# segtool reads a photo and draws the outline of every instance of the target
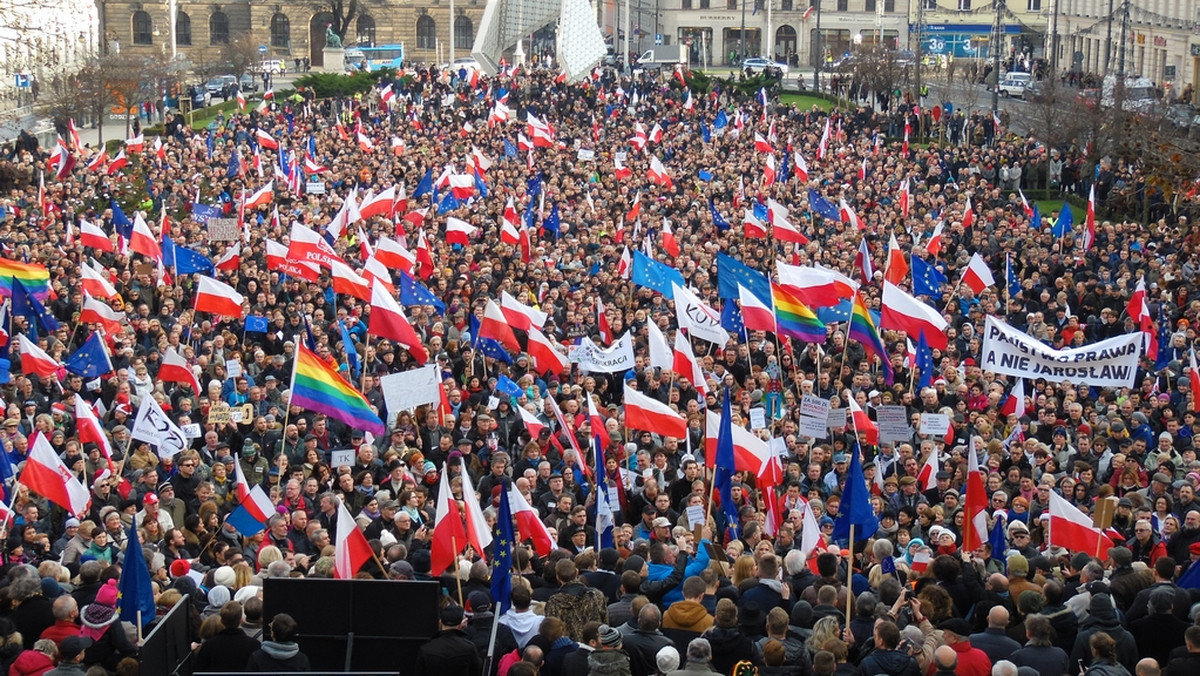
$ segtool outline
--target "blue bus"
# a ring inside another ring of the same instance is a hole
[[[347,48],[345,55],[347,66],[354,69],[363,69],[365,63],[365,70],[372,71],[380,68],[389,67],[400,70],[404,59],[404,44],[392,44],[394,45],[356,46]]]

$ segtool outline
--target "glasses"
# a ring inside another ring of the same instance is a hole
[[[182,463],[180,466],[186,468],[193,467],[197,466],[193,463]]]
[[[1151,531],[1150,530],[1146,528],[1137,528],[1136,527],[1135,532],[1143,533],[1147,533]]]
[[[1024,533],[1017,533],[1013,535],[1013,539],[1026,539],[1030,537],[1028,534]]]

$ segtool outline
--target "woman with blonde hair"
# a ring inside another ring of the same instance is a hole
[[[284,557],[279,547],[272,545],[266,545],[259,552],[257,562],[257,570],[261,571],[266,569],[272,562],[283,560]],[[237,588],[244,586],[239,584]]]
[[[743,554],[735,559],[731,575],[731,579],[734,585],[740,588],[742,584],[748,582],[752,585],[757,583],[756,577],[758,568],[756,559],[751,554]]]

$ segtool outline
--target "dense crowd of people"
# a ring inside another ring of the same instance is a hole
[[[291,616],[263,617],[261,585],[269,577],[333,577],[340,505],[346,506],[373,549],[360,578],[441,581],[446,590],[437,636],[424,646],[410,673],[481,674],[498,620],[490,674],[864,674],[1179,674],[1200,661],[1195,591],[1175,585],[1200,553],[1200,467],[1192,440],[1196,416],[1186,373],[1200,310],[1194,287],[1196,238],[1185,219],[1098,223],[1091,247],[1081,244],[1082,218],[1064,235],[1054,208],[1032,223],[1022,191],[1032,186],[1108,188],[1146,179],[1123,162],[1084,167],[1077,148],[1051,148],[996,127],[925,144],[900,139],[914,109],[811,111],[730,91],[687,92],[677,79],[600,73],[571,84],[546,69],[476,79],[420,68],[351,99],[270,101],[201,131],[170,119],[159,156],[153,140],[113,172],[87,167],[97,149],[68,148],[79,160],[65,175],[46,170],[46,150],[21,149],[8,169],[24,179],[0,201],[3,257],[46,266],[52,291],[44,304],[58,326],[9,310],[10,372],[1,438],[17,479],[6,486],[11,515],[0,592],[0,665],[14,675],[33,663],[62,672],[130,673],[138,636],[117,622],[115,584],[131,554],[147,560],[160,617],[183,598],[192,600],[197,668],[220,671],[308,668]],[[847,331],[847,318],[822,309],[828,340],[804,344],[759,331],[734,332],[728,345],[685,340],[706,381],[649,366],[649,322],[670,337],[679,328],[671,301],[629,278],[630,251],[668,266],[719,312],[717,252],[771,275],[776,263],[819,264],[861,279],[860,241],[877,271],[858,291],[876,314],[892,238],[906,255],[932,264],[951,281],[926,300],[950,323],[928,387],[918,388],[907,335],[882,331],[894,378]],[[268,241],[287,245],[293,221],[325,233],[348,199],[404,186],[392,212],[349,223],[330,244],[352,268],[361,269],[382,236],[416,251],[413,272],[445,307],[405,307],[421,346],[369,336],[371,303],[335,290],[328,270],[306,282],[267,262]],[[984,317],[995,316],[1053,347],[1080,346],[1140,329],[1125,308],[1140,280],[1162,356],[1142,359],[1133,389],[1031,379],[1022,417],[1000,411],[1013,380],[978,367]],[[491,525],[506,485],[521,492],[558,545],[547,554],[524,542],[514,550],[511,598],[491,596],[491,552],[464,548],[448,571],[430,568],[443,472],[454,503],[477,502]],[[192,211],[198,202],[246,224],[237,264],[212,273],[244,295],[243,317],[214,316],[193,310],[198,278],[119,247],[115,218],[143,213],[150,230],[217,261],[232,253]],[[637,367],[621,373],[541,372],[520,330],[521,352],[481,342],[475,319],[503,292],[547,314],[543,333],[564,349],[586,337],[605,344],[631,331]],[[951,433],[872,446],[845,425],[818,439],[799,434],[799,400],[810,394],[867,411],[890,404],[951,417]],[[102,336],[114,368],[98,378],[24,373],[16,339],[22,333],[53,358],[66,359],[102,326],[82,321],[84,265],[99,265],[127,319]],[[719,413],[728,389],[735,423],[775,441],[783,480],[765,487],[754,471],[739,471],[731,490],[737,518],[710,506],[715,458],[706,441],[706,413]],[[344,373],[386,424],[378,436],[288,402],[299,340]],[[1051,491],[1089,515],[1105,497],[1119,498],[1106,551],[1069,551],[1045,527]],[[76,514],[24,486],[21,472],[39,435],[91,493],[88,509]],[[853,543],[833,535],[852,454],[882,481],[870,501],[880,528]],[[442,375],[443,400],[414,410],[388,411],[379,379],[420,366],[422,349]],[[1001,539],[963,550],[967,455],[974,451],[986,476],[988,524],[1001,521]],[[184,452],[163,457],[156,444],[131,438],[143,397],[195,434]],[[689,433],[677,437],[625,425],[623,392],[629,386],[685,416]],[[279,151],[256,145],[262,131],[313,172],[300,182],[276,179],[273,200],[239,214],[241,201],[270,181]],[[239,506],[237,476],[265,490],[275,510],[258,533],[242,534],[226,518]],[[786,208],[805,245],[747,236],[742,220],[772,201]],[[420,189],[450,164],[455,175],[479,168],[469,200]],[[78,401],[96,411],[113,448],[111,469],[97,444],[80,438]],[[975,252],[987,260],[999,283],[976,294],[957,282]],[[596,497],[613,491],[613,546],[598,547]],[[157,376],[169,350],[185,359],[203,389]],[[853,209],[862,226],[816,214],[812,194]],[[593,424],[604,426],[606,486],[594,488]],[[525,148],[527,115],[548,125],[551,147]],[[510,204],[531,240],[526,248],[501,233]],[[84,245],[81,221],[104,229],[116,251]],[[466,244],[446,234],[450,217],[477,227]],[[804,548],[806,511],[822,532],[819,546]],[[930,455],[938,455],[940,472],[917,481]],[[221,403],[248,413],[208,420]],[[764,180],[767,155],[774,155],[776,181]],[[352,462],[334,465],[334,452],[349,449]],[[657,160],[671,180],[647,174]],[[687,508],[705,510],[694,529]]]

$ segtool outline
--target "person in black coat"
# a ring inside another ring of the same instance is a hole
[[[900,631],[894,622],[884,621],[877,624],[874,630],[876,649],[864,658],[859,666],[861,672],[865,674],[885,674],[889,676],[920,676],[920,668],[915,658],[907,653],[897,649],[900,643]]]
[[[461,607],[453,604],[441,609],[439,621],[439,633],[420,648],[413,670],[413,676],[482,676],[482,662],[474,644],[463,630],[465,614]]]
[[[970,638],[972,646],[985,652],[990,660],[994,663],[1002,659],[1008,659],[1008,656],[1022,648],[1021,644],[1006,634],[1010,616],[1008,610],[1003,606],[993,606],[987,615],[987,629],[983,632],[972,634]]]
[[[1129,626],[1151,613],[1149,602],[1152,594],[1161,589],[1166,589],[1170,591],[1173,597],[1173,615],[1186,624],[1190,623],[1189,612],[1192,604],[1189,590],[1177,586],[1173,581],[1175,573],[1176,563],[1172,557],[1165,556],[1159,558],[1153,565],[1155,581],[1151,586],[1138,592],[1125,614],[1125,624]]]
[[[1171,650],[1184,642],[1184,635],[1190,623],[1182,621],[1172,613],[1175,600],[1175,591],[1168,586],[1154,586],[1149,601],[1149,615],[1131,621],[1129,625],[1130,631],[1136,641],[1139,655],[1143,658],[1152,657],[1161,665],[1166,664]]]
[[[222,672],[239,671],[244,668],[253,653],[260,649],[260,643],[245,633],[241,628],[244,615],[242,605],[234,600],[223,605],[219,614],[223,630],[202,644],[196,656],[195,671]]]
[[[491,601],[487,592],[473,591],[468,595],[467,599],[471,614],[464,628],[464,633],[474,645],[482,662],[486,660],[491,634],[494,616]],[[499,656],[518,650],[517,641],[510,627],[500,623],[496,628],[495,657],[490,672],[495,675]]]
[[[9,595],[15,607],[9,618],[22,637],[25,650],[31,649],[43,631],[55,623],[53,612],[53,602],[41,594],[41,581],[35,576],[26,576],[13,581],[9,586]]]
[[[1019,667],[1026,666],[1036,669],[1039,674],[1054,676],[1071,673],[1069,657],[1065,651],[1052,643],[1053,625],[1049,619],[1040,615],[1032,615],[1025,620],[1025,628],[1029,640],[1026,645],[1004,659],[1008,659]],[[971,636],[972,644],[975,645],[975,636]]]
[[[305,672],[311,670],[307,656],[300,651],[295,639],[297,628],[295,620],[289,614],[281,613],[274,617],[270,625],[272,640],[264,640],[260,648],[251,655],[245,666],[245,671],[261,673],[288,672]]]
[[[632,676],[654,676],[657,672],[657,654],[664,647],[673,645],[672,641],[661,633],[660,629],[662,616],[658,607],[647,603],[638,613],[636,630],[622,634],[622,648],[629,657]]]
[[[720,674],[729,674],[734,665],[743,660],[748,661],[759,667],[765,665],[761,649],[738,629],[738,613],[736,604],[730,599],[724,597],[718,601],[715,618],[715,625],[701,636],[709,641],[712,651],[712,668]]]

